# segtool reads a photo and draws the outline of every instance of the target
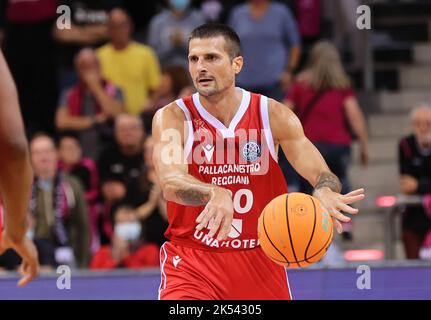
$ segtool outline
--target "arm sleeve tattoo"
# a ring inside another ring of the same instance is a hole
[[[335,192],[339,193],[341,190],[341,183],[337,176],[330,172],[324,172],[319,175],[317,183],[314,189],[315,191],[321,188],[326,187],[330,189]]]
[[[206,204],[209,200],[209,195],[201,191],[197,190],[190,189],[184,190],[185,189],[181,190],[177,190],[175,193],[178,198],[185,203],[189,205],[196,206],[202,205]]]

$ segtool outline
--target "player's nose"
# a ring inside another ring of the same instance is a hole
[[[199,74],[206,73],[207,71],[207,69],[205,63],[203,59],[199,59],[197,63],[197,72],[198,70]]]

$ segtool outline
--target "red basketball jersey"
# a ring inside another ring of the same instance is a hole
[[[196,230],[196,219],[205,206],[185,206],[172,202],[168,202],[169,227],[164,235],[175,244],[201,249],[221,252],[226,251],[251,249],[259,246],[257,230],[258,219],[263,209],[272,199],[287,192],[287,186],[281,170],[278,164],[269,122],[267,97],[242,90],[242,100],[237,112],[228,128],[212,115],[202,106],[198,93],[176,101],[177,105],[181,108],[185,115],[186,121],[186,133],[184,147],[185,156],[188,162],[188,172],[198,180],[228,189],[232,192],[234,210],[233,223],[227,239],[222,241],[207,236],[212,221],[201,231]]]

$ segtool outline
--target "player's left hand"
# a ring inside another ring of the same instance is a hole
[[[347,194],[343,195],[339,193],[335,192],[328,188],[324,187],[317,190],[312,195],[320,201],[322,206],[331,216],[338,233],[342,234],[343,228],[340,222],[348,222],[352,219],[344,215],[341,212],[352,214],[357,214],[359,209],[353,208],[348,204],[352,204],[362,200],[365,197],[363,188],[355,190]]]

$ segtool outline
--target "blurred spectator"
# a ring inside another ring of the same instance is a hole
[[[204,16],[205,20],[208,22],[218,22],[220,21],[223,10],[223,5],[220,0],[203,0],[201,4],[201,11]]]
[[[53,257],[48,263],[65,264],[84,268],[88,265],[90,256],[90,247],[88,215],[83,188],[78,180],[57,169],[58,154],[53,140],[48,135],[36,135],[30,143],[30,150],[35,178],[30,203],[30,211],[31,219],[34,219],[34,240],[41,240],[46,242],[43,248],[38,248],[40,256]]]
[[[368,138],[365,120],[348,77],[342,65],[337,49],[330,42],[319,42],[314,46],[309,58],[306,70],[300,74],[290,90],[285,103],[296,112],[303,125],[305,134],[314,144],[318,148],[331,170],[339,177],[342,184],[342,193],[349,193],[347,170],[351,160],[351,146],[353,138],[357,137],[360,147],[361,163],[365,166],[368,162]],[[299,191],[309,193],[313,190],[308,182],[296,175],[300,181]],[[294,185],[295,177],[288,175],[289,186]]]
[[[54,142],[47,136],[36,136],[31,144],[32,160],[36,177],[35,179],[30,207],[30,222],[29,237],[33,237],[39,253],[39,258],[41,265],[54,267],[59,264],[66,264],[84,267],[88,264],[89,254],[87,215],[85,202],[79,182],[56,170],[56,153]],[[52,203],[52,208],[47,204]]]
[[[80,134],[80,141],[83,147],[83,151],[85,156],[95,159],[98,155],[100,143],[112,140],[113,130],[113,119],[122,111],[123,107],[122,103],[123,99],[121,90],[110,82],[102,78],[99,63],[96,55],[92,49],[81,49],[75,60],[76,67],[79,77],[79,82],[75,85],[62,93],[56,116],[56,125],[59,130],[72,130]]]
[[[161,10],[162,6],[162,1],[147,1],[125,0],[121,0],[121,8],[124,8],[130,16],[134,26],[133,31],[135,39],[140,42],[145,42],[145,36],[147,33],[149,23],[151,19],[154,15]]]
[[[146,179],[141,180],[145,185],[141,189],[150,189],[148,200],[137,208],[138,216],[142,223],[146,241],[156,243],[160,246],[167,240],[163,235],[168,226],[167,219],[167,213],[166,202],[163,196],[157,177],[152,159],[154,141],[150,135],[145,141],[144,146],[144,160],[146,171]]]
[[[153,97],[148,103],[144,111],[141,115],[144,123],[145,131],[147,132],[151,132],[152,119],[156,111],[160,108],[177,99],[181,96],[186,96],[192,94],[193,90],[189,75],[185,69],[180,65],[171,65],[163,67],[162,71],[162,77],[160,87],[155,93]]]
[[[124,114],[117,117],[115,124],[115,138],[116,142],[101,153],[98,164],[102,193],[105,203],[103,222],[103,231],[105,236],[109,239],[113,233],[111,214],[119,204],[127,204],[133,207],[140,205],[145,200],[148,195],[146,191],[142,189],[142,180],[145,173],[143,170],[143,155],[142,151],[144,138],[144,130],[142,122],[140,118],[136,116]],[[146,189],[149,186],[145,185]]]
[[[100,214],[99,180],[97,168],[94,161],[89,158],[84,158],[82,154],[82,149],[76,135],[66,133],[62,135],[59,144],[59,169],[79,179],[85,190],[85,199],[86,199],[89,216],[91,247],[91,251],[94,253],[100,248],[100,236],[98,230],[98,222]]]
[[[231,11],[233,7],[245,1],[243,0],[196,0],[192,2],[196,8],[199,8],[205,19],[207,23],[213,22],[226,23],[228,19],[228,16]]]
[[[133,208],[124,206],[117,209],[114,216],[115,225],[112,245],[107,245],[101,248],[93,257],[90,268],[94,269],[134,268],[153,267],[159,266],[159,247],[154,244],[146,242],[142,240],[141,226],[136,212]]]
[[[320,28],[321,22],[321,4],[320,0],[295,0],[295,5],[297,14],[298,26],[299,31],[302,39],[317,39],[321,32]]]
[[[188,37],[192,30],[206,21],[200,11],[190,8],[190,0],[168,0],[168,8],[152,18],[149,27],[149,35],[148,42],[155,50],[162,65],[175,64],[179,64],[188,69]]]
[[[411,116],[413,134],[402,139],[399,144],[400,187],[403,194],[411,195],[416,194],[423,195],[431,193],[431,107],[427,105],[421,105],[413,110]],[[431,227],[431,219],[427,215],[423,206],[419,205],[417,206],[410,205],[406,206],[402,216],[402,234],[406,255],[408,259],[419,259],[419,251],[424,242],[425,238]]]
[[[41,130],[47,132],[54,133],[53,118],[58,96],[57,87],[57,72],[55,63],[51,63],[55,60],[55,46],[52,37],[52,28],[55,23],[57,0],[44,0],[24,1],[2,0],[0,6],[0,15],[4,14],[4,30],[0,30],[0,33],[4,35],[3,48],[6,59],[9,65],[17,87],[21,109],[27,132],[29,136]]]
[[[241,38],[241,48],[244,59],[244,66],[237,78],[238,85],[250,91],[261,93],[277,100],[281,101],[291,83],[294,72],[298,65],[300,57],[300,38],[295,20],[290,10],[286,5],[268,0],[251,0],[246,3],[236,6],[232,11],[229,19],[229,23]]]
[[[115,9],[110,12],[108,27],[110,42],[97,50],[97,54],[100,60],[103,74],[107,79],[120,86],[124,93],[126,112],[132,114],[137,115],[141,113],[144,109],[148,100],[157,89],[160,83],[160,67],[156,56],[154,52],[150,47],[140,44],[131,40],[132,28],[132,24],[130,18],[124,10],[120,9]]]
[[[83,47],[97,47],[104,43],[107,39],[107,23],[109,10],[115,5],[115,1],[111,0],[58,0],[58,4],[68,6],[71,12],[71,27],[61,29],[56,26],[53,29],[53,35],[58,44],[58,53],[59,79],[61,91],[73,85],[77,79],[77,75],[75,72],[73,62],[76,55]]]

